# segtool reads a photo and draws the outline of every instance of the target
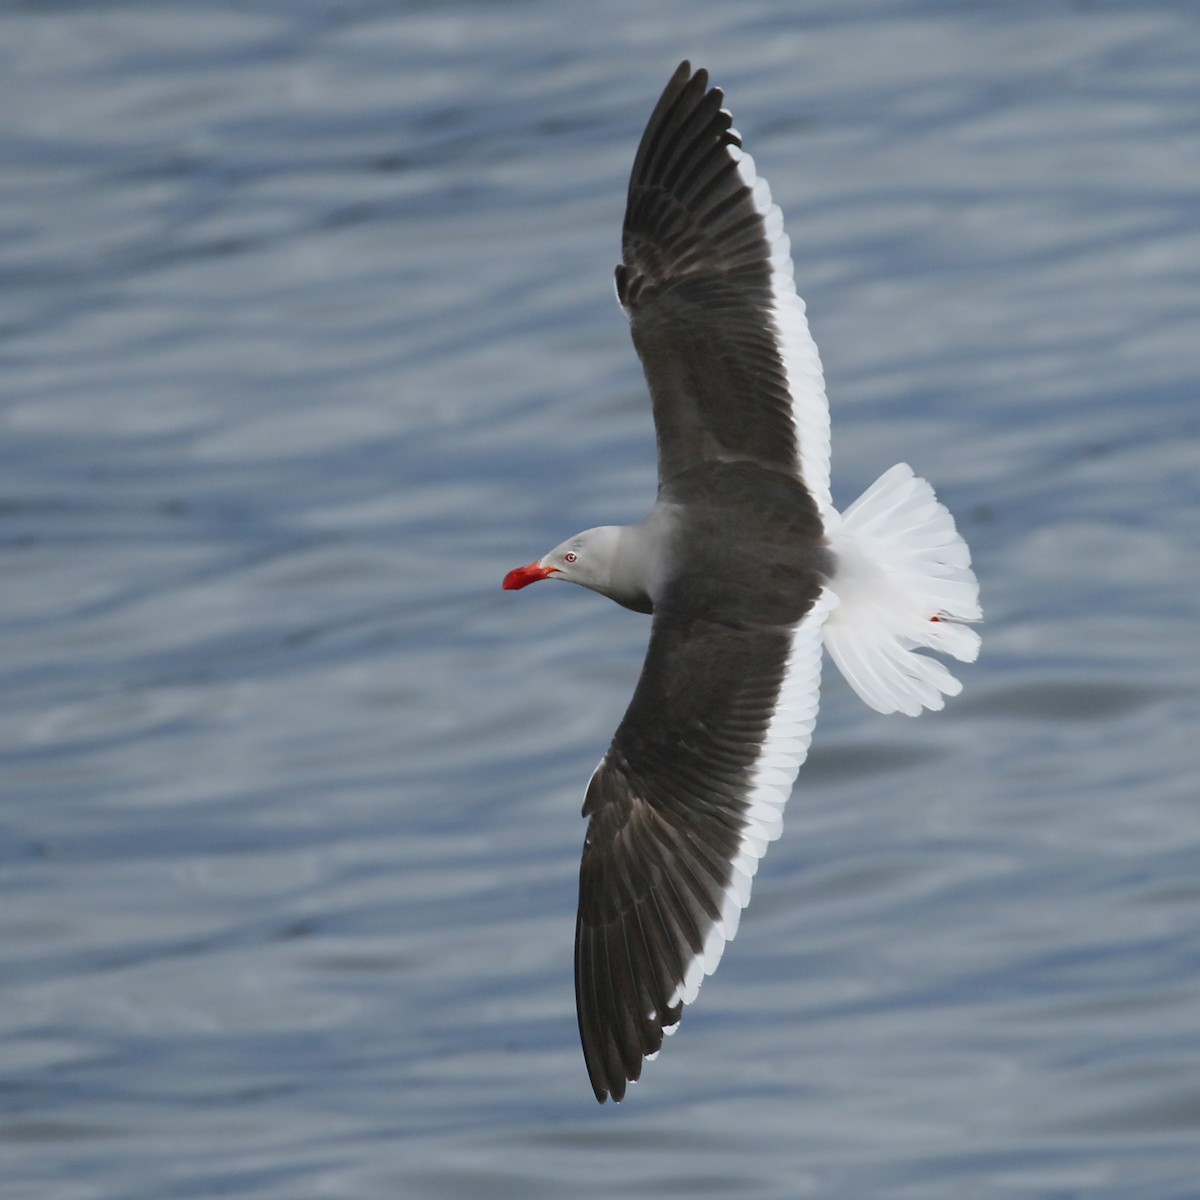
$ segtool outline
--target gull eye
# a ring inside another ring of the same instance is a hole
[[[564,562],[571,564],[576,562],[578,557],[576,553],[572,551],[569,551],[564,554]]]

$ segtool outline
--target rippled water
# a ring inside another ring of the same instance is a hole
[[[4,387],[0,404],[0,757],[0,1196],[18,1198],[714,1196],[1179,1200],[1200,1196],[1200,922],[1197,289],[1200,254],[1200,15],[1192,3],[752,3],[198,3],[9,5],[1,12],[0,255]],[[834,401],[835,495],[843,503],[900,457],[935,481],[974,548],[989,622],[962,700],[918,722],[871,715],[832,677],[812,753],[737,940],[664,1054],[619,1109],[592,1101],[574,1033],[571,950],[582,789],[628,699],[645,642],[645,620],[573,588],[501,594],[501,574],[587,524],[639,519],[653,496],[653,446],[643,385],[611,287],[626,170],[652,100],[684,54],[711,67],[784,211]]]

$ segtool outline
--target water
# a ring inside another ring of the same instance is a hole
[[[1200,252],[1200,18],[1191,3],[674,3],[219,3],[8,5],[0,15],[2,431],[0,442],[0,756],[0,1196],[60,1200],[197,1198],[714,1196],[1179,1200],[1200,1196],[1200,826],[1196,810],[1198,621],[1196,283]],[[814,748],[735,944],[661,1058],[620,1108],[594,1106],[574,1032],[571,950],[582,788],[630,696],[646,622],[573,588],[500,593],[501,574],[590,523],[640,519],[653,494],[653,449],[643,385],[611,287],[626,170],[653,98],[684,53],[711,66],[784,210],[834,402],[835,497],[843,503],[900,457],[934,480],[974,547],[989,622],[962,700],[917,722],[871,715],[831,677]]]

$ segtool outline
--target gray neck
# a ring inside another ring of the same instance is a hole
[[[608,573],[603,586],[595,588],[623,606],[642,613],[652,613],[654,601],[667,574],[667,529],[671,514],[657,505],[644,522],[637,525],[613,527],[613,550]]]
[[[650,550],[641,525],[617,527],[614,553],[607,578],[604,582],[603,593],[623,606],[642,613],[652,613],[653,603],[648,584],[651,568]]]

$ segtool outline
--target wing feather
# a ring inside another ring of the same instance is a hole
[[[668,607],[656,615],[644,669],[628,711],[589,786],[584,811],[590,817],[581,866],[576,942],[576,984],[579,1027],[589,1074],[598,1099],[622,1099],[628,1082],[639,1078],[643,1060],[656,1054],[734,935],[760,858],[781,829],[780,815],[808,747],[818,705],[822,626],[835,598],[822,590],[796,627],[737,628],[695,619],[681,621]]]
[[[631,173],[622,242],[622,262],[616,272],[618,298],[630,317],[632,335],[651,390],[658,441],[660,483],[708,459],[742,457],[800,475],[823,515],[833,512],[829,490],[829,417],[820,358],[808,328],[804,305],[795,290],[789,241],[779,209],[732,126],[720,89],[708,88],[707,73],[683,63],[670,81],[647,124]]]

